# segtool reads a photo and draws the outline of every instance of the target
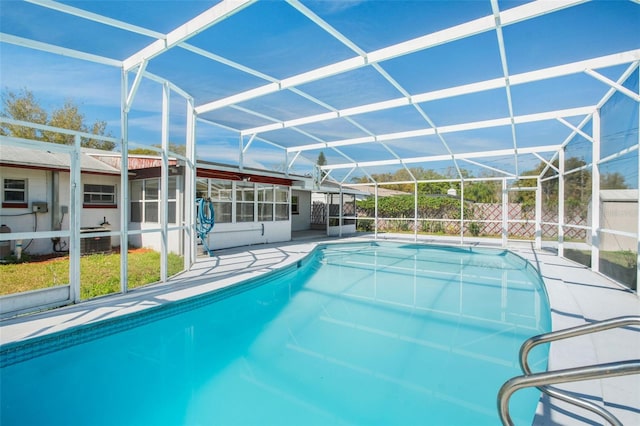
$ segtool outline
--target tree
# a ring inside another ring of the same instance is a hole
[[[2,97],[3,109],[1,113],[2,116],[24,121],[77,131],[102,136],[111,136],[106,131],[106,121],[96,121],[89,127],[85,122],[85,116],[80,111],[78,106],[71,100],[67,100],[62,107],[53,110],[50,117],[46,111],[42,108],[31,91],[26,88],[17,93],[7,90],[3,92]],[[22,138],[64,144],[74,144],[74,136],[51,131],[42,131],[26,127],[7,124],[1,124],[0,129],[0,134]],[[115,143],[91,138],[82,138],[81,146],[106,150],[111,150],[115,149]]]
[[[2,99],[3,109],[1,115],[4,117],[12,118],[16,120],[26,121],[38,124],[47,124],[47,113],[38,103],[31,92],[23,88],[19,94],[9,91],[3,94]],[[41,131],[35,129],[22,126],[2,123],[0,126],[0,134],[6,136],[10,136],[27,139],[42,140],[42,136]]]
[[[601,175],[601,183],[600,185],[601,189],[628,189],[628,185],[626,184],[624,175],[619,172],[613,172],[611,173],[606,173]]]
[[[473,181],[475,182],[465,183],[464,190],[464,199],[480,203],[497,203],[500,199],[499,195],[501,191],[501,183],[497,181]]]
[[[319,154],[316,162],[317,166],[323,166],[327,164],[327,160],[322,150]],[[320,176],[322,180],[326,175],[326,172],[323,170],[321,170],[321,173]]]

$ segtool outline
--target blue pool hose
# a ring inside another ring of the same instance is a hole
[[[209,256],[213,256],[213,250],[209,249],[207,242],[207,236],[212,230],[215,224],[215,214],[213,202],[211,200],[203,198],[199,198],[195,201],[198,205],[198,215],[196,223],[196,231],[203,244],[204,247]]]

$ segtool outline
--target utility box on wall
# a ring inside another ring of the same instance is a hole
[[[32,202],[32,212],[37,213],[47,213],[48,211],[48,204],[45,202]]]

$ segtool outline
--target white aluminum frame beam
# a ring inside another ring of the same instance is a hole
[[[43,124],[29,122],[21,120],[17,120],[9,117],[0,116],[0,123],[3,123],[31,128],[64,134],[82,137],[86,138],[97,139],[101,141],[106,141],[115,143],[119,143],[120,139],[117,138],[73,130],[65,129]],[[36,141],[37,144],[46,143],[42,141]],[[59,145],[57,144],[53,144],[52,146]]]
[[[129,113],[127,106],[128,73],[123,69],[121,69],[121,94],[121,109],[120,113],[121,137],[120,143],[121,157],[121,164],[128,167],[121,167],[120,174],[120,243],[121,247],[120,262],[120,288],[122,293],[128,292],[128,262],[129,226],[129,213],[130,209],[129,196],[128,161],[129,141],[128,137],[129,131]]]
[[[631,63],[618,79],[617,84],[621,85],[636,70],[640,64],[638,60]],[[613,86],[601,99],[596,106],[596,110],[600,109],[616,92],[616,90]],[[562,144],[563,150],[578,133],[574,130],[563,142]],[[589,113],[577,127],[577,129],[582,129],[592,118],[593,113]],[[542,170],[540,176],[544,175],[548,169],[548,166]],[[552,162],[558,154],[551,158],[550,162]],[[639,52],[637,51],[629,51],[632,52]]]
[[[168,157],[170,124],[170,98],[171,90],[169,84],[165,83],[162,87],[161,148],[162,146],[161,159],[160,188],[160,197],[161,195],[160,207],[161,247],[160,254],[160,281],[165,283],[168,277],[168,270],[169,234],[168,228],[169,218],[169,210],[168,206],[169,194],[169,161]],[[144,61],[142,66],[148,62]]]
[[[287,0],[289,4],[295,8],[322,29],[361,57],[366,58],[366,52],[345,36],[297,0]],[[372,66],[378,73],[401,93],[406,99],[410,99],[410,94],[377,63],[373,63]],[[419,106],[414,104],[414,107],[431,127],[435,127],[433,122]],[[400,156],[395,153],[390,147],[381,141],[376,141],[395,158],[400,159]],[[375,135],[353,120],[345,117],[345,119],[371,136]],[[307,123],[308,118],[301,118],[303,119],[291,120],[292,126],[301,125]],[[329,108],[331,112],[325,115],[326,119],[337,118],[337,110],[333,108]],[[442,136],[438,135],[447,151],[452,152]],[[411,177],[415,179],[411,171],[408,167],[404,166]],[[461,174],[459,167],[454,161],[456,169],[459,175]],[[315,97],[311,99],[315,101]]]
[[[493,11],[495,22],[495,26],[501,62],[504,78],[508,109],[511,121],[510,125],[511,129],[513,147],[515,151],[514,160],[516,175],[518,175],[518,158],[516,130],[515,126],[513,106],[510,83],[510,74],[509,74],[503,35],[499,6],[497,0],[491,0],[492,11]]]
[[[460,160],[473,165],[493,171],[497,172],[503,175],[505,175],[509,177],[515,178],[518,176],[517,175],[498,168],[477,162],[467,158],[459,158]]]
[[[563,117],[581,116],[590,114],[595,111],[595,106],[582,107],[531,114],[513,117],[487,120],[443,126],[438,128],[429,128],[371,136],[367,136],[356,138],[291,147],[287,148],[287,152],[295,152],[337,147],[383,141],[406,139],[415,137],[435,135],[438,133],[449,133],[510,125],[512,121],[516,124],[535,122],[555,119]]]
[[[94,13],[88,11],[51,0],[25,0],[26,2],[34,4],[71,15],[96,22],[116,28],[139,34],[158,39],[165,38],[164,34],[135,25]]]
[[[121,29],[153,37],[161,41],[165,41],[170,37],[163,34],[117,20],[109,18],[49,0],[30,0],[35,4],[69,14],[81,17],[90,20]],[[177,46],[207,58],[213,60],[271,82],[276,82],[276,79],[230,60],[184,42],[180,42]],[[139,85],[143,76],[147,77],[159,83],[164,85],[168,83],[173,90],[180,94],[186,99],[192,98],[190,95],[167,80],[163,79],[145,71],[149,59],[144,59],[138,67],[136,78],[128,95],[125,107],[127,112],[130,111],[131,106]],[[300,95],[324,107],[334,110],[336,110],[307,94],[296,89],[292,88],[291,90]],[[246,109],[245,112],[258,115],[257,113]],[[354,122],[354,126],[363,127]],[[277,120],[266,117],[273,121]],[[301,4],[300,8],[305,8]],[[195,22],[195,19],[189,22]],[[306,133],[304,135],[312,136]]]
[[[313,123],[337,118],[341,118],[415,104],[502,88],[506,87],[505,78],[498,78],[413,95],[409,98],[403,97],[348,108],[335,111],[307,116],[242,130],[242,134],[264,133],[270,131],[291,127],[296,125]],[[509,81],[511,86],[571,75],[583,73],[588,69],[606,67],[624,64],[640,60],[640,49],[600,57],[513,75],[509,75]]]
[[[566,121],[563,117],[558,117],[557,120],[577,134],[579,134],[586,139],[591,142],[595,141],[594,140],[591,136],[586,133],[579,128]]]
[[[239,133],[239,130],[232,127],[228,126],[209,120],[205,118],[199,117],[196,114],[196,120],[207,124],[212,125],[231,132]],[[285,150],[287,148],[274,142],[263,138],[256,135],[256,139],[262,142],[280,149]]]
[[[495,29],[495,18],[491,15],[423,36],[419,37],[368,53],[364,56],[358,56],[344,60],[287,78],[282,80],[278,83],[271,83],[211,102],[206,103],[196,107],[196,113],[200,114],[289,88],[357,69],[369,65],[451,42]],[[503,26],[530,19],[582,3],[586,0],[559,0],[552,2],[535,2],[516,7],[500,13],[500,18]],[[142,51],[125,61],[125,67],[131,68],[145,57],[145,53]],[[171,46],[171,39],[168,34],[166,45]]]
[[[591,223],[589,224],[591,237],[591,269],[596,272],[599,272],[600,249],[601,245],[600,240],[600,205],[601,201],[600,194],[600,168],[599,163],[601,155],[601,131],[600,114],[598,109],[593,115],[593,129],[592,158],[591,181]]]
[[[186,153],[187,161],[185,162],[184,183],[185,192],[183,201],[184,203],[184,220],[186,227],[186,231],[184,235],[184,269],[190,269],[196,261],[197,238],[195,230],[196,216],[196,209],[195,204],[197,168],[196,165],[196,116],[194,112],[194,103],[193,98],[187,98],[187,104],[186,141]]]
[[[585,73],[594,78],[604,83],[622,93],[629,97],[635,101],[640,103],[640,95],[637,94],[623,86],[623,85],[611,80],[599,73],[591,69],[586,69]]]
[[[157,40],[147,46],[129,57],[123,61],[123,66],[126,71],[133,69],[145,60],[149,60],[203,31],[215,24],[231,16],[255,2],[257,0],[223,0],[177,28],[166,34],[165,38]]]
[[[0,33],[0,43],[7,43],[19,46],[42,51],[68,57],[115,67],[122,67],[122,61],[76,50],[62,47],[47,43],[37,41],[16,36],[4,33]]]
[[[369,167],[406,164],[423,163],[453,160],[451,155],[446,154],[442,155],[405,158],[401,160],[394,159],[363,162],[356,162],[341,164],[326,165],[318,167],[322,170],[332,170],[350,168],[355,166],[360,167]],[[514,155],[514,149],[505,149],[503,150],[472,152],[457,154],[453,154],[453,158],[462,160],[466,159],[511,156]],[[561,149],[561,145],[548,145],[533,147],[521,148],[517,149],[520,154],[530,154],[544,152],[556,152]]]
[[[125,101],[124,109],[128,112],[130,112],[131,106],[140,85],[148,63],[145,59],[140,65],[138,69],[137,73],[132,86]],[[169,87],[168,86],[168,82],[163,82],[163,91],[165,86]]]

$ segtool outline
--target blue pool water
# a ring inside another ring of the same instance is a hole
[[[497,425],[496,394],[503,381],[520,373],[517,359],[519,346],[527,337],[550,330],[549,306],[540,278],[528,262],[506,251],[391,244],[328,245],[284,272],[277,273],[259,283],[253,283],[194,302],[183,302],[178,310],[153,310],[146,316],[155,320],[123,319],[97,330],[76,331],[71,337],[79,342],[53,351],[52,347],[29,348],[45,354],[4,366],[0,372],[0,423],[5,426],[34,424],[149,425],[324,425],[328,424],[391,425]],[[515,393],[510,406],[516,423],[531,424],[539,394],[530,390]],[[542,349],[532,354],[532,364],[544,369],[547,353]],[[69,341],[69,333],[55,340]],[[127,321],[139,324],[126,330]]]

